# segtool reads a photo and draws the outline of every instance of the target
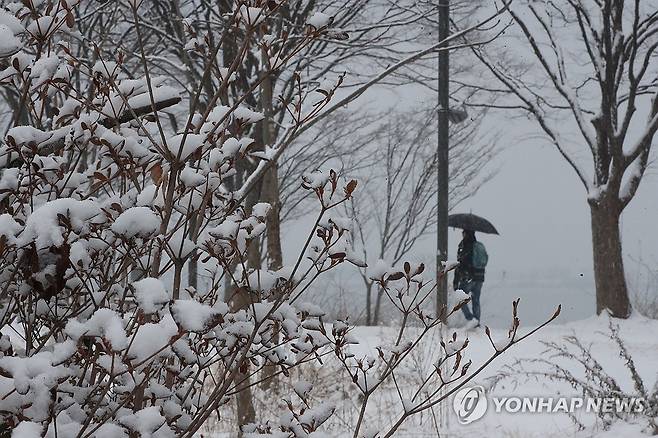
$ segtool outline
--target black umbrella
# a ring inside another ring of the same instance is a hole
[[[448,225],[452,227],[457,228],[490,234],[499,234],[495,227],[487,220],[479,216],[470,213],[468,214],[453,214],[448,216]]]

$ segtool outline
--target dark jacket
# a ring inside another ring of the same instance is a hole
[[[459,243],[457,255],[457,261],[459,262],[459,266],[455,270],[453,285],[454,289],[458,289],[462,283],[473,281],[484,282],[485,276],[485,269],[473,267],[473,247],[475,240],[464,240]]]

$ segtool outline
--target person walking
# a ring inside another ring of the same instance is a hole
[[[462,310],[467,321],[467,328],[479,327],[481,314],[480,301],[481,290],[485,279],[485,269],[488,262],[488,255],[485,246],[476,239],[474,231],[464,229],[462,234],[463,238],[458,247],[457,260],[459,264],[455,271],[453,285],[455,290],[461,289],[471,297],[470,308],[468,303],[462,306]]]

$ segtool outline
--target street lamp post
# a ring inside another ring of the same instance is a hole
[[[442,265],[448,258],[448,228],[449,152],[449,55],[448,50],[440,50],[438,56],[438,138],[437,161],[437,245],[436,264],[437,286],[437,316],[447,305],[447,277],[441,277]],[[449,0],[438,0],[438,31],[439,41],[445,41],[449,35]]]
[[[439,316],[445,307],[446,311],[442,320],[446,323],[448,298],[447,276],[440,276],[443,269],[442,262],[448,261],[448,222],[449,200],[449,123],[457,124],[464,122],[469,116],[463,107],[451,110],[449,104],[449,59],[448,42],[442,44],[438,56],[438,130],[437,163],[437,246],[436,260],[437,314]],[[438,31],[439,41],[446,41],[449,36],[449,0],[438,0]],[[448,428],[448,419],[447,410],[442,403],[439,407],[439,414],[440,422],[443,428]],[[443,339],[444,323],[440,325],[440,335]],[[443,372],[447,373],[449,371],[444,367]],[[447,362],[442,366],[447,367]]]

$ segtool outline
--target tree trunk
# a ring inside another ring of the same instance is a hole
[[[240,371],[236,376],[235,381],[242,383],[237,386],[236,409],[238,420],[238,437],[243,437],[242,426],[256,422],[256,415],[252,390],[250,383],[251,364],[248,359],[240,366]],[[236,311],[248,307],[251,303],[250,292],[242,288],[234,288],[234,292],[231,302],[231,310]],[[256,246],[255,241],[249,248],[250,253],[258,253],[257,250],[251,252],[251,248]]]
[[[267,268],[272,271],[277,271],[283,267],[283,261],[280,231],[280,194],[277,163],[272,163],[271,167],[267,170],[262,180],[261,193],[262,201],[269,203],[271,208],[266,218],[266,236]],[[262,81],[260,88],[261,92],[260,103],[265,118],[260,125],[260,131],[263,149],[273,143],[271,122],[273,102],[273,78],[269,76]],[[278,391],[278,385],[276,376],[277,365],[265,365],[263,372],[263,380],[262,388],[267,391]],[[274,329],[272,343],[279,343],[280,339],[279,331]],[[264,64],[269,57],[263,48],[261,52],[261,59]],[[280,297],[276,295],[270,298],[274,300]]]
[[[371,327],[372,323],[372,289],[373,283],[371,282],[366,282],[366,325]]]
[[[256,415],[252,390],[250,383],[251,366],[248,359],[242,364],[240,364],[240,369],[235,378],[235,382],[242,382],[237,388],[236,403],[236,410],[238,422],[238,437],[243,438],[242,426],[255,422]],[[235,285],[231,280],[231,275],[226,275],[226,301],[232,311],[237,311],[249,307],[252,303],[251,291]],[[246,262],[249,269],[260,269],[261,261],[260,249],[257,240],[250,243],[247,252],[247,258]],[[244,163],[238,162],[238,172],[235,176],[234,181],[229,181],[228,184],[231,190],[244,183],[243,172],[245,172]],[[250,192],[245,201],[245,206],[248,213],[251,213],[252,208],[258,200],[258,193]],[[234,273],[238,261],[234,261],[230,268]]]
[[[280,231],[280,198],[277,163],[274,163],[266,172],[262,181],[262,200],[270,204],[271,208],[266,218],[266,236],[267,268],[272,271],[277,271],[283,267],[283,260]],[[277,366],[273,365],[266,365],[264,369],[264,381],[262,386],[264,390],[272,390],[276,391],[278,387],[276,375]],[[273,332],[273,337],[272,341],[277,344],[280,340],[280,335],[276,328]],[[279,299],[279,295],[276,293],[270,298],[273,300]]]
[[[283,267],[283,261],[280,234],[280,208],[278,178],[277,165],[273,164],[263,177],[262,186],[262,197],[264,201],[270,203],[271,209],[266,218],[266,235],[267,269],[275,272]],[[263,368],[263,378],[262,389],[268,391],[278,391],[278,384],[276,374],[278,366],[269,364]],[[277,344],[280,342],[280,335],[276,327],[273,331],[272,343]],[[275,293],[270,300],[275,300],[279,298],[279,294]]]
[[[236,382],[242,382],[236,388],[237,392],[236,401],[236,411],[238,419],[238,438],[244,437],[242,429],[244,425],[250,424],[256,422],[256,415],[252,390],[250,383],[251,364],[248,359],[240,366],[241,370],[237,374],[235,378]],[[250,305],[251,301],[249,297],[249,291],[241,288],[239,288],[233,298],[233,310],[240,309]]]
[[[188,264],[188,285],[196,290],[198,289],[198,259],[196,247],[192,252],[189,259]],[[194,211],[192,216],[190,219],[190,227],[188,233],[188,238],[196,244],[198,239],[197,226],[198,226],[197,217],[198,212]]]
[[[270,204],[271,208],[266,218],[267,264],[268,270],[277,271],[283,267],[283,260],[280,233],[280,197],[277,164],[273,164],[266,172],[263,178],[262,200]]]
[[[598,315],[607,308],[615,318],[627,318],[631,311],[624,270],[619,220],[622,210],[607,202],[601,202],[590,206],[591,216],[593,251],[594,272],[596,291],[596,306]]]
[[[255,422],[256,415],[253,402],[253,397],[251,389],[249,386],[249,380],[247,380],[237,394],[237,410],[239,430],[238,435],[239,437],[243,437],[242,426]],[[239,374],[237,378],[244,378],[244,375]]]
[[[377,295],[375,304],[374,313],[372,320],[372,324],[371,325],[375,326],[379,324],[380,317],[381,311],[382,297],[383,299],[384,292],[383,288],[379,287],[378,288]]]

